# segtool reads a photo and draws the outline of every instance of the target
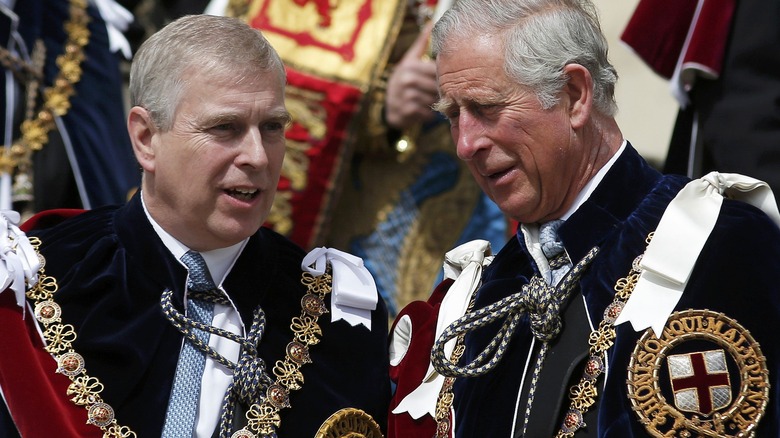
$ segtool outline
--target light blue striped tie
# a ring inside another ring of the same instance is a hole
[[[173,387],[163,430],[162,437],[167,438],[181,438],[193,436],[196,416],[199,404],[200,388],[206,357],[190,340],[185,338],[184,344],[179,358]],[[189,251],[180,259],[189,268],[189,274],[187,286],[190,292],[206,292],[216,289],[205,262],[201,255],[194,251]],[[193,298],[188,298],[188,317],[197,322],[211,324],[214,306],[214,302]],[[209,333],[197,330],[195,336],[204,344],[208,344]]]
[[[550,276],[547,280],[550,285],[556,286],[571,268],[571,264],[564,252],[565,248],[558,234],[558,228],[565,222],[559,219],[547,222],[541,225],[539,238],[542,250],[550,265]]]

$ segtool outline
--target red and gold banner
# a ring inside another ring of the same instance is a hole
[[[293,117],[293,125],[287,132],[288,148],[275,203],[268,221],[269,225],[306,249],[322,244],[322,234],[327,227],[330,209],[337,194],[338,181],[352,151],[350,130],[362,128],[355,123],[367,96],[379,80],[401,23],[406,2],[401,0],[255,0],[250,5],[245,18],[252,26],[261,30],[282,57],[288,70],[287,106]]]

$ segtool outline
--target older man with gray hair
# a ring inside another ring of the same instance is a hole
[[[773,324],[780,315],[780,285],[774,275],[780,267],[780,215],[767,184],[742,175],[713,173],[698,181],[657,173],[625,139],[614,117],[616,72],[610,62],[595,8],[588,0],[460,0],[437,22],[433,35],[440,99],[436,106],[450,121],[459,157],[466,162],[478,184],[519,226],[516,235],[493,257],[484,242],[472,242],[448,253],[445,265],[448,277],[425,302],[411,303],[395,320],[391,345],[391,372],[398,389],[391,404],[389,436],[496,437],[778,436],[780,353]]]

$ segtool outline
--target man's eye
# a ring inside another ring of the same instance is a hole
[[[285,127],[285,124],[280,122],[270,122],[263,125],[264,130],[269,132],[284,131]]]
[[[229,131],[234,130],[234,125],[230,123],[222,123],[224,124],[219,124],[212,127],[213,130],[220,131]]]
[[[473,109],[474,114],[480,116],[489,116],[494,114],[500,108],[496,105],[488,104],[482,105],[475,105]]]
[[[459,121],[460,112],[453,112],[453,113],[446,115],[445,115],[449,121],[450,125],[453,126],[457,126]]]
[[[459,116],[460,112],[456,110],[450,110],[452,111],[448,111],[442,112],[443,116],[448,119],[451,123],[454,121],[456,121]]]

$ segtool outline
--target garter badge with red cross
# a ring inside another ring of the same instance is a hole
[[[667,359],[667,363],[671,386],[674,392],[674,402],[676,407],[681,410],[709,416],[715,411],[727,407],[732,399],[730,382],[724,349],[671,355]]]
[[[759,345],[748,331],[735,320],[720,313],[707,310],[688,310],[674,313],[670,316],[659,339],[652,330],[648,328],[637,343],[629,363],[627,385],[629,399],[640,421],[653,437],[677,436],[684,437],[716,436],[721,437],[753,437],[759,422],[765,413],[769,397],[768,369]]]

